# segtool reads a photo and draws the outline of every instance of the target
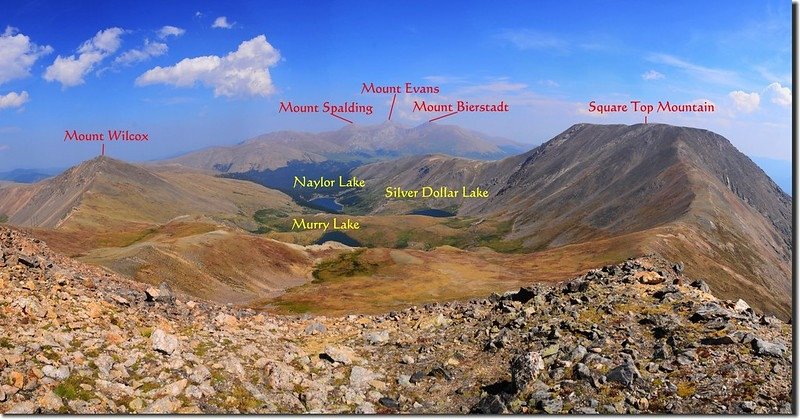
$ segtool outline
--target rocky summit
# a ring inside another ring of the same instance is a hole
[[[101,268],[91,267],[51,252],[42,242],[16,230],[0,227],[0,413],[579,413],[792,413],[792,327],[774,317],[761,315],[746,302],[718,300],[704,280],[685,277],[680,263],[672,264],[652,254],[597,269],[558,285],[535,285],[482,299],[434,304],[371,316],[353,314],[345,317],[275,316],[233,306],[191,300],[166,286],[154,287],[129,281]]]

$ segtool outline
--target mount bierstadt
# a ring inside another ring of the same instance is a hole
[[[148,283],[166,280],[181,291],[220,301],[256,304],[280,295],[288,307],[313,309],[316,296],[333,294],[344,302],[361,301],[373,311],[448,298],[466,298],[524,282],[562,280],[587,268],[651,252],[684,262],[686,275],[705,279],[720,298],[743,298],[759,309],[788,319],[791,303],[791,200],[770,178],[723,137],[705,130],[661,125],[576,125],[531,151],[492,161],[487,159],[510,155],[520,145],[455,127],[430,124],[408,129],[391,123],[372,127],[350,126],[337,131],[315,134],[277,131],[230,147],[216,147],[155,164],[135,166],[108,158],[94,159],[38,184],[6,187],[0,197],[0,214],[6,214],[10,224],[31,227],[55,249]],[[211,174],[272,173],[295,164],[321,165],[347,161],[336,169],[366,180],[367,187],[337,192],[346,212],[360,219],[365,227],[351,235],[373,247],[354,252],[343,246],[311,246],[321,233],[286,231],[292,216],[325,217],[317,211],[298,205],[288,195],[247,182],[217,178]],[[424,186],[480,187],[491,192],[487,199],[389,200],[382,197],[386,186],[418,189]],[[450,219],[405,215],[417,208],[445,209],[457,215]],[[380,239],[410,233],[412,238],[401,246]],[[323,265],[338,273],[326,281],[314,280]],[[492,242],[467,239],[494,227]],[[373,275],[396,280],[376,284]],[[416,289],[424,290],[412,295],[392,293]],[[449,259],[461,269],[440,264]],[[269,218],[269,229],[256,221]],[[364,287],[360,295],[351,288]],[[407,280],[403,287],[392,284]]]

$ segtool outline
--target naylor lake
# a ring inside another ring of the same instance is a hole
[[[320,197],[308,201],[309,205],[315,208],[322,209],[328,211],[337,213],[341,213],[343,209],[342,205],[336,202],[335,198],[329,197]]]

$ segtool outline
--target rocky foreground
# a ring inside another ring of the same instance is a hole
[[[434,304],[376,316],[353,315],[341,318],[276,316],[177,297],[165,286],[149,288],[50,252],[44,244],[21,233],[0,226],[0,413],[235,413],[239,412],[398,413],[791,413],[791,326],[773,317],[758,315],[743,301],[719,301],[702,281],[683,277],[682,267],[649,256],[596,270],[559,285],[537,285],[480,300]]]

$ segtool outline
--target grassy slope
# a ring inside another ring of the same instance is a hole
[[[372,313],[397,309],[413,305],[450,300],[483,297],[492,292],[503,291],[541,281],[561,281],[591,268],[620,261],[645,251],[638,245],[643,237],[630,236],[620,240],[602,240],[529,254],[502,254],[484,248],[466,252],[446,246],[429,251],[412,250],[368,249],[357,255],[351,255],[318,266],[317,280],[290,290],[276,300],[270,309],[280,312],[310,312],[323,314]],[[370,267],[366,269],[352,269],[354,257],[358,258],[360,265]]]

